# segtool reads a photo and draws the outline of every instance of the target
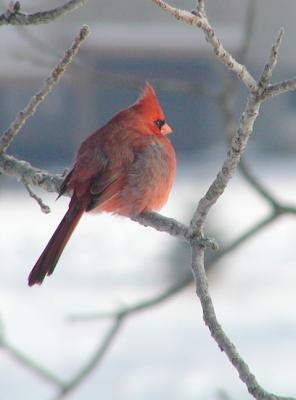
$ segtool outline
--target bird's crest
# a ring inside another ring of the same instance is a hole
[[[142,92],[134,106],[138,110],[143,114],[151,118],[163,120],[165,118],[164,115],[163,111],[160,105],[155,92],[152,86],[149,82],[146,82],[145,86]]]

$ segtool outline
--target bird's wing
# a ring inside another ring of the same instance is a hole
[[[100,175],[100,174],[94,178],[90,188],[91,199],[86,210],[89,211],[93,209],[98,207],[98,208],[102,207],[105,202],[109,201],[115,197],[119,193],[121,189],[125,184],[126,180],[126,175],[123,174],[121,170],[111,174],[104,173]]]

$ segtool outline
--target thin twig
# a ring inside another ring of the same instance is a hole
[[[269,58],[264,68],[264,70],[258,82],[259,92],[260,95],[267,87],[269,83],[272,76],[273,71],[276,66],[278,57],[278,53],[283,37],[284,33],[283,29],[281,29],[276,40],[275,44],[272,46]]]
[[[53,21],[59,17],[63,16],[86,4],[88,0],[70,0],[62,6],[57,7],[51,10],[46,11],[42,12],[38,12],[31,14],[26,14],[19,11],[21,10],[12,8],[12,7],[8,8],[6,12],[0,15],[0,25],[34,25],[39,24],[48,23]]]
[[[42,199],[35,193],[27,182],[23,179],[23,183],[28,192],[31,198],[32,197],[37,202],[40,207],[41,211],[45,213],[46,214],[50,213],[50,207],[44,203]]]
[[[246,180],[256,192],[270,204],[273,208],[278,209],[280,208],[280,202],[276,199],[275,195],[270,192],[259,180],[250,170],[248,165],[247,165],[243,159],[242,159],[239,166],[239,169],[242,174]]]
[[[73,321],[88,320],[106,319],[111,318],[115,318],[119,317],[123,319],[131,316],[135,314],[151,308],[160,304],[166,301],[173,296],[177,294],[187,287],[191,282],[192,284],[192,279],[189,277],[182,281],[177,283],[172,286],[161,291],[158,295],[154,295],[150,298],[146,300],[136,302],[136,303],[130,306],[121,307],[113,311],[107,312],[102,311],[80,315],[77,314],[69,316],[69,320]]]
[[[256,8],[257,0],[249,0],[248,2],[246,15],[245,18],[243,39],[239,49],[237,53],[237,57],[243,65],[246,64],[246,61],[250,46],[256,18],[256,14],[255,12]],[[220,65],[217,66],[217,71],[221,80],[223,84],[223,88],[220,94],[213,98],[217,100],[220,106],[228,102],[233,102],[234,93],[236,93],[239,87],[240,81],[233,76],[225,73],[225,70],[221,71]],[[230,138],[234,135],[229,135],[228,138]],[[234,134],[234,128],[233,131]]]
[[[59,388],[63,388],[65,386],[65,382],[58,377],[46,368],[30,358],[28,355],[26,355],[13,345],[4,339],[1,345],[2,349],[4,349],[11,357],[15,359],[24,366],[29,369],[33,371],[38,375],[44,380],[54,385]]]
[[[63,385],[57,396],[54,397],[53,400],[57,400],[64,399],[67,394],[69,394],[81,384],[84,380],[98,365],[101,361],[113,342],[114,338],[118,334],[123,323],[123,319],[118,316],[113,322],[109,330],[107,331],[103,340],[99,345],[83,368],[65,385]]]
[[[246,242],[248,240],[252,238],[257,234],[268,226],[269,226],[274,222],[280,217],[288,213],[288,211],[279,213],[273,210],[270,214],[257,221],[249,228],[248,228],[236,238],[227,245],[223,246],[220,250],[212,255],[209,260],[207,264],[207,269],[213,267],[213,265],[226,255],[230,253]],[[296,214],[296,209],[295,212]]]
[[[23,111],[20,112],[7,130],[3,134],[0,139],[0,153],[5,152],[19,132],[22,126],[25,124],[26,120],[34,114],[37,108],[44,100],[46,96],[50,93],[53,88],[58,82],[60,78],[67,68],[71,62],[74,56],[77,52],[83,40],[85,40],[89,33],[89,28],[85,26],[81,28],[78,36],[75,38],[74,42],[70,48],[66,51],[64,56],[54,69],[51,74],[46,80],[41,90],[35,95],[33,97]]]
[[[240,64],[223,46],[220,41],[205,15],[198,14],[194,13],[184,10],[178,9],[170,5],[162,0],[151,0],[163,10],[174,16],[177,20],[181,20],[187,24],[197,27],[202,29],[206,37],[206,40],[210,43],[213,48],[215,56],[231,71],[235,73],[242,81],[250,91],[252,93],[257,90],[257,85],[255,80],[251,74],[244,65]]]
[[[287,92],[294,91],[296,90],[296,77],[292,79],[286,80],[279,83],[273,84],[267,87],[263,93],[262,94],[262,99],[264,100],[283,94]]]

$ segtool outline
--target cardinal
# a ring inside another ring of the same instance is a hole
[[[137,216],[143,212],[160,209],[167,201],[175,176],[176,166],[175,152],[167,136],[172,130],[166,122],[164,114],[152,86],[147,82],[142,93],[137,101],[129,107],[119,112],[108,122],[83,141],[78,151],[74,165],[72,169],[65,178],[59,190],[59,197],[66,192],[72,193],[68,209],[65,215],[30,273],[28,280],[29,286],[42,283],[45,277],[52,274],[61,255],[67,243],[84,212],[92,211],[99,212],[107,212],[128,217]]]

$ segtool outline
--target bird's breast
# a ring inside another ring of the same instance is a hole
[[[149,145],[136,153],[135,159],[128,172],[127,183],[122,192],[122,198],[126,199],[127,203],[130,204],[130,215],[138,214],[143,211],[154,210],[160,209],[167,200],[170,191],[175,177],[176,164],[174,151],[169,141],[166,139],[161,141],[154,141]]]

